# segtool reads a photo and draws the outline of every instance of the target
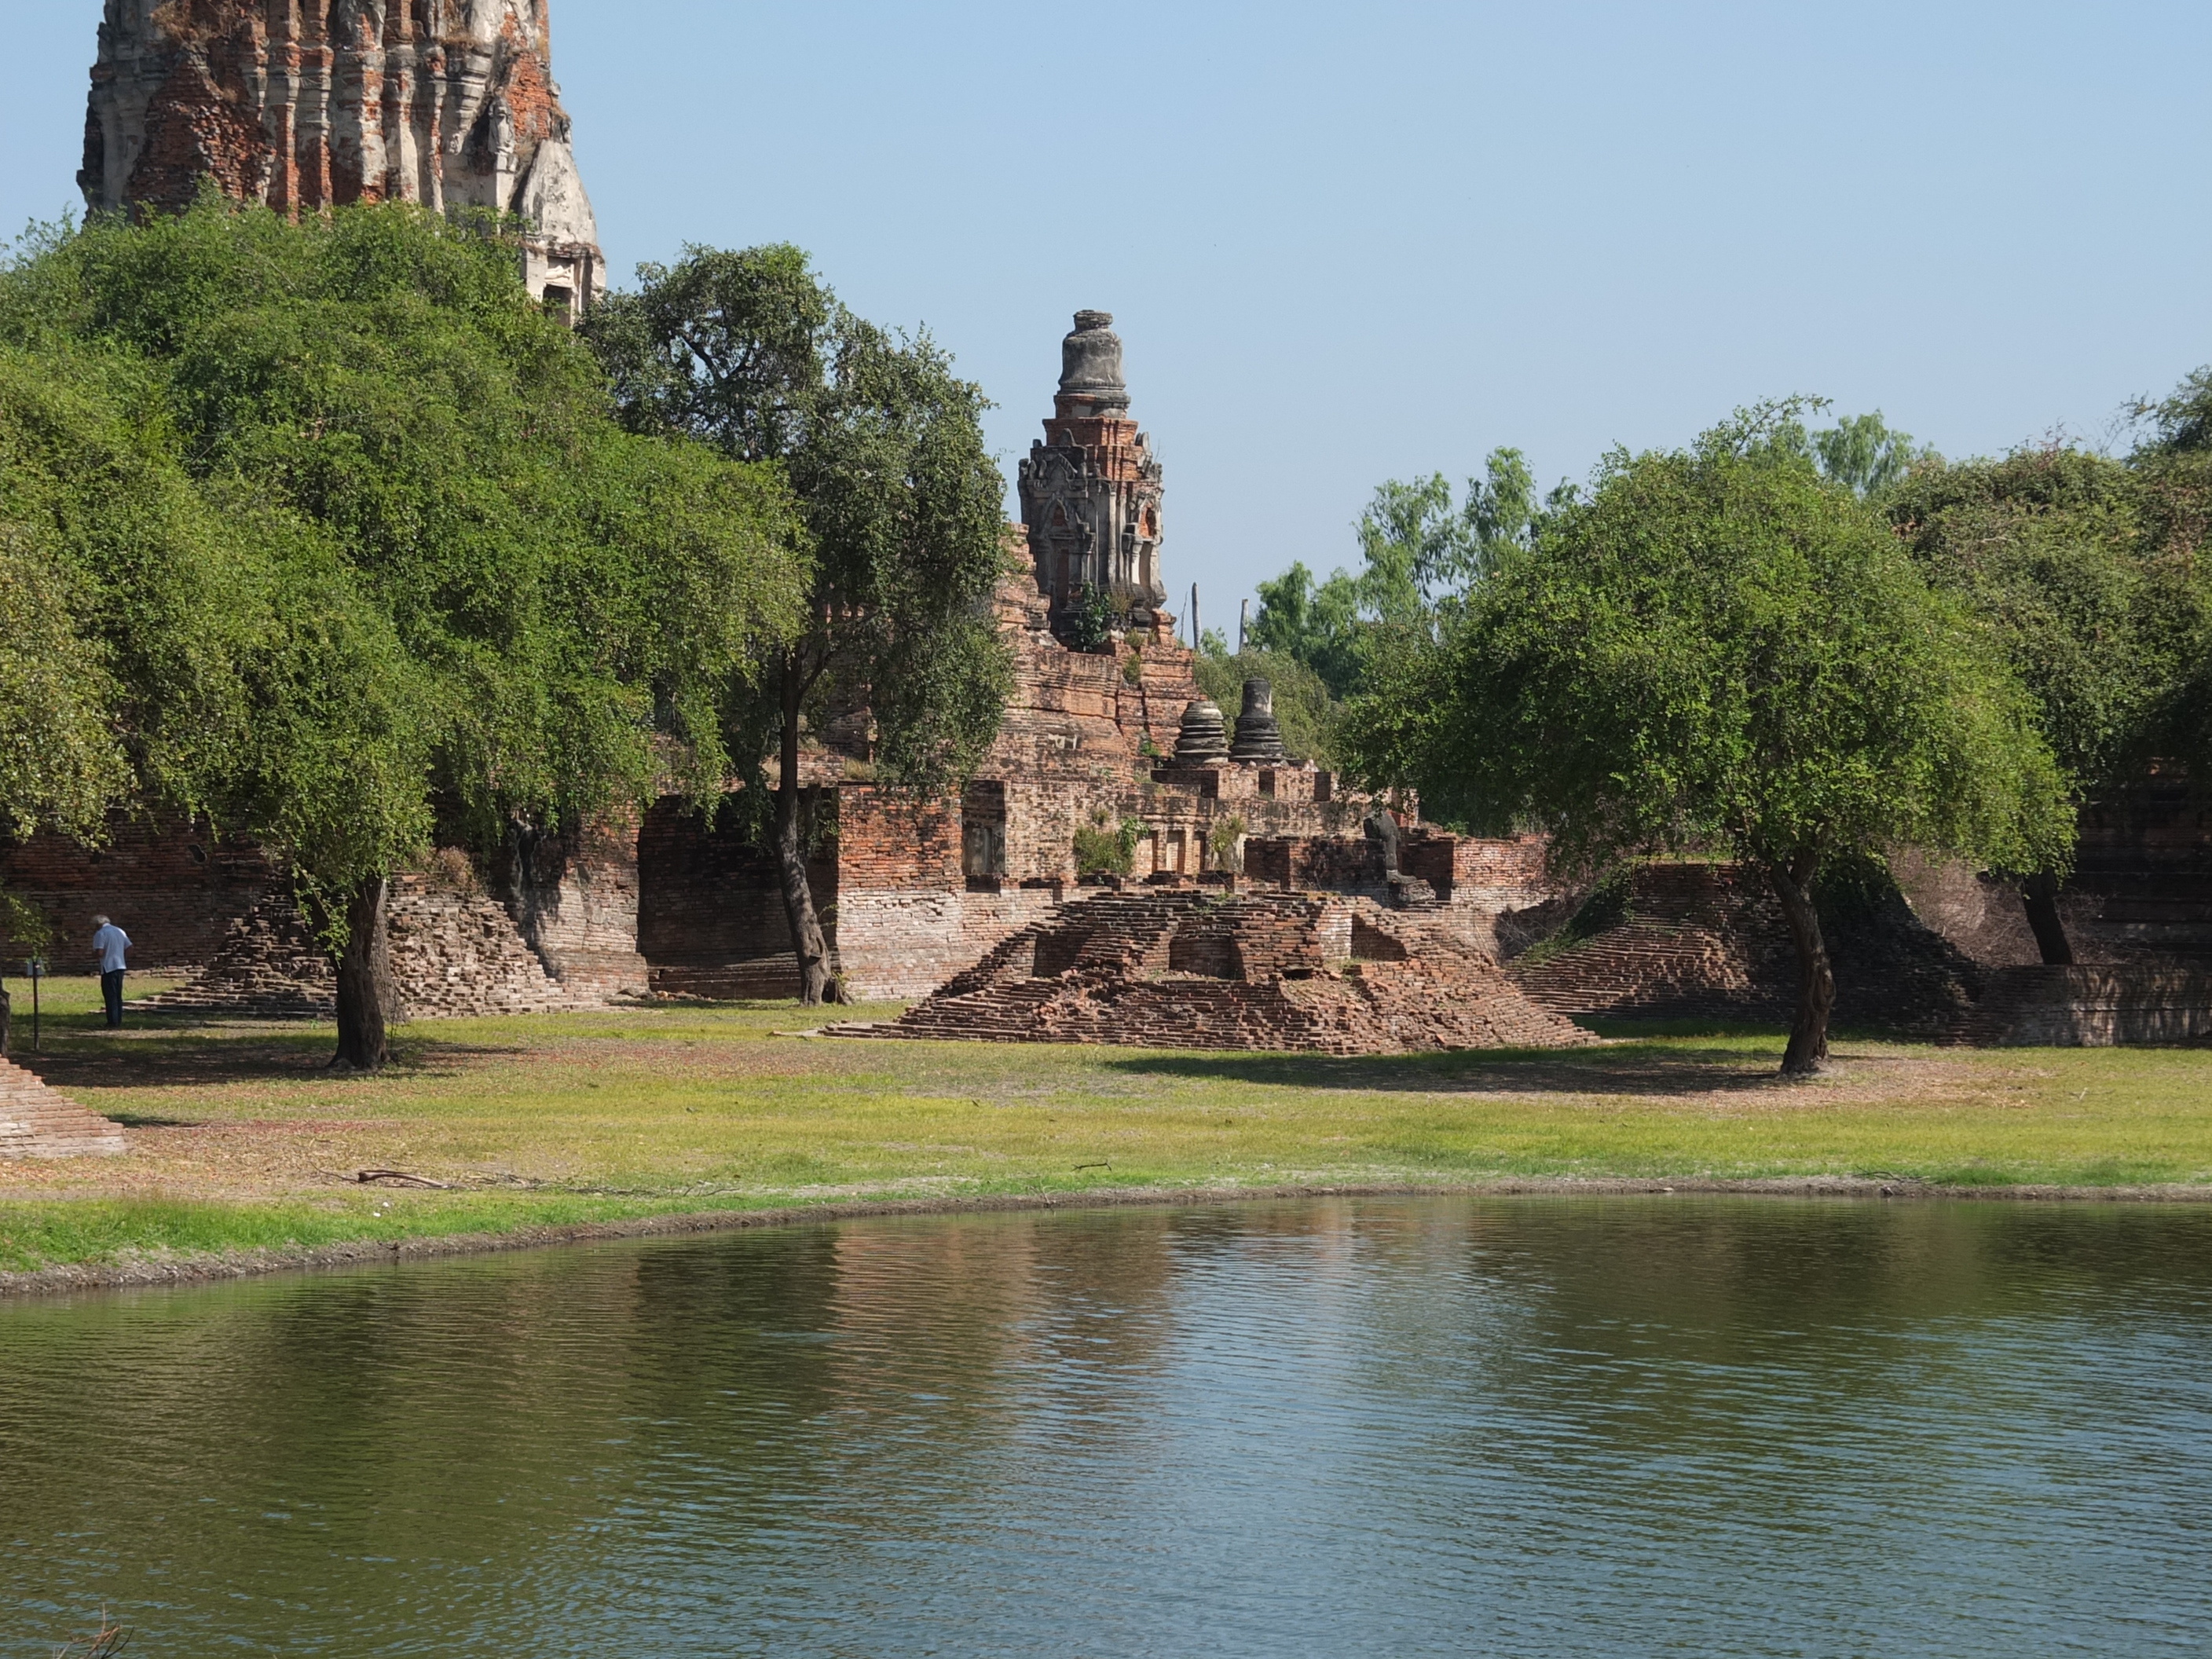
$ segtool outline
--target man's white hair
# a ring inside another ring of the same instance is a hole
[[[92,919],[95,927],[104,927],[110,925],[110,918],[105,915],[96,914]]]

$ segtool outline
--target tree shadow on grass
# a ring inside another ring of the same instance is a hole
[[[1778,1076],[1783,1034],[1735,1030],[1728,1042],[1674,1039],[1663,1045],[1634,1041],[1600,1048],[1465,1050],[1395,1056],[1336,1056],[1289,1053],[1152,1054],[1102,1060],[1103,1068],[1130,1075],[1253,1084],[1288,1088],[1382,1092],[1668,1096],[1789,1091],[1803,1086]]]
[[[328,1069],[334,1040],[322,1030],[304,1029],[297,1034],[76,1042],[40,1056],[16,1055],[18,1062],[58,1089],[198,1087],[269,1081],[308,1081],[320,1078],[339,1082],[371,1080]],[[393,1042],[393,1063],[378,1077],[401,1079],[455,1075],[495,1061],[520,1058],[526,1051],[520,1045],[495,1045],[402,1036]]]

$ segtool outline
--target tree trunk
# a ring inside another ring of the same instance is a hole
[[[799,699],[794,676],[786,675],[779,790],[775,817],[775,847],[788,927],[798,966],[799,1000],[808,1007],[848,1001],[842,982],[830,971],[829,948],[813,900],[806,865],[807,851],[799,783]]]
[[[9,1055],[12,1015],[12,1000],[4,987],[0,987],[0,1059],[5,1059]]]
[[[332,1068],[374,1073],[390,1060],[387,1030],[396,1000],[386,923],[388,883],[380,876],[364,883],[348,897],[346,941],[337,968],[338,1047],[331,1062]]]
[[[2059,882],[2054,875],[2045,873],[2030,877],[2022,883],[2022,894],[2027,919],[2040,951],[2043,962],[2048,965],[2073,965],[2075,958],[2057,904]]]
[[[1828,1028],[1836,995],[1832,968],[1811,890],[1819,860],[1816,850],[1808,848],[1796,851],[1788,864],[1770,866],[1770,879],[1790,929],[1799,964],[1800,996],[1797,1011],[1781,1069],[1784,1077],[1808,1077],[1822,1071],[1828,1058]]]

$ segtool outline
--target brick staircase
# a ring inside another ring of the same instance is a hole
[[[1508,964],[1508,974],[1532,1000],[1559,1012],[1670,1019],[1721,1018],[1786,1019],[1794,1002],[1796,975],[1792,943],[1778,908],[1762,883],[1733,865],[1650,864],[1633,872],[1627,916],[1621,923],[1587,940],[1548,953],[1540,949]]]
[[[36,1075],[5,1060],[0,1060],[0,1161],[20,1159],[52,1159],[85,1156],[113,1156],[129,1152],[124,1129],[45,1085]]]

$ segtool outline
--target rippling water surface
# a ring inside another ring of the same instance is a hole
[[[0,1308],[0,1655],[43,1658],[105,1604],[138,1632],[131,1659],[243,1654],[571,1656],[879,1655],[1998,1655],[2212,1651],[2212,1212],[2178,1209],[1791,1203],[1676,1199],[1358,1201],[876,1221]]]

